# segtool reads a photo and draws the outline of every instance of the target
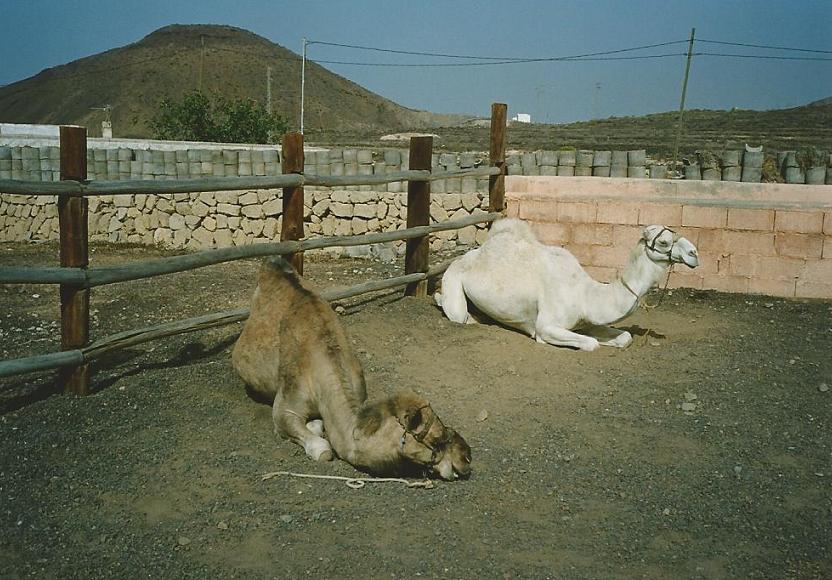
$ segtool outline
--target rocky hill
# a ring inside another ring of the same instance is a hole
[[[295,128],[299,125],[301,61],[299,55],[258,35],[234,27],[213,25],[171,25],[155,31],[138,42],[45,70],[34,76],[0,88],[0,121],[21,123],[82,124],[89,127],[91,136],[98,136],[104,112],[92,109],[111,104],[114,135],[124,137],[149,137],[148,121],[155,113],[162,97],[178,98],[187,91],[201,87],[206,93],[217,92],[228,98],[243,98],[266,102],[267,66],[272,68],[272,107]],[[307,62],[306,74],[305,125],[311,129],[392,129],[452,124],[457,117],[407,109],[313,63]]]

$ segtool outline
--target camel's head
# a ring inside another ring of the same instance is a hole
[[[400,446],[403,457],[412,462],[429,468],[445,480],[452,480],[468,477],[471,472],[471,448],[464,439],[454,430],[444,425],[427,402],[419,398],[415,398],[397,413],[397,418],[403,429]]]
[[[697,249],[694,244],[667,227],[660,225],[650,225],[644,228],[642,235],[648,257],[655,262],[682,263],[691,268],[697,267],[699,263]]]

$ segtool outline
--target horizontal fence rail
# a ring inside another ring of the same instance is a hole
[[[22,195],[62,195],[85,196],[144,194],[166,194],[241,190],[246,189],[271,189],[306,186],[335,187],[353,185],[377,185],[400,181],[433,181],[443,179],[470,177],[488,177],[500,174],[501,168],[485,166],[476,168],[446,171],[408,170],[374,175],[328,176],[293,174],[265,177],[222,177],[193,179],[114,181],[94,181],[87,183],[75,181],[46,182],[34,181],[0,180],[0,193]]]
[[[240,308],[156,325],[149,327],[121,332],[98,340],[81,349],[58,352],[0,362],[0,378],[33,372],[49,370],[80,365],[113,351],[152,341],[160,338],[227,325],[248,319],[250,308]],[[330,302],[347,299],[364,294],[400,287],[439,276],[444,272],[453,260],[448,260],[423,273],[415,273],[382,280],[371,281],[346,288],[325,290],[320,293],[323,298]]]
[[[501,213],[491,212],[447,221],[431,225],[375,234],[313,238],[300,241],[288,241],[203,251],[192,254],[157,259],[134,264],[84,269],[80,268],[34,267],[0,267],[0,283],[29,283],[33,284],[66,283],[88,288],[109,284],[192,270],[198,268],[241,259],[288,254],[309,250],[340,246],[352,246],[390,242],[418,238],[434,232],[458,229],[481,223],[489,223],[501,217]]]

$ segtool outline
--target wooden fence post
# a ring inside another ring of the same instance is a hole
[[[283,188],[283,211],[280,241],[291,240],[298,240],[304,238],[304,224],[303,220],[304,200],[304,188],[300,186]],[[302,174],[304,169],[304,155],[303,134],[298,132],[284,134],[282,142],[282,174]],[[303,275],[303,253],[287,254],[287,257],[299,274]]]
[[[430,182],[409,180],[408,187],[407,228],[429,225],[430,217]],[[407,240],[406,244],[405,265],[405,274],[428,272],[429,258],[429,235]],[[423,137],[412,137],[410,141],[409,160],[409,170],[431,170],[433,137],[428,136]],[[407,285],[405,295],[420,297],[427,297],[427,281],[421,281]]]
[[[88,201],[85,197],[62,193],[58,198],[58,206],[60,237],[60,263],[61,267],[88,268]],[[61,319],[61,350],[73,350],[84,346],[89,340],[89,289],[70,284],[60,284]],[[60,180],[86,181],[87,177],[87,133],[85,127],[73,126],[60,126]],[[58,375],[59,382],[66,394],[89,395],[89,363],[84,363],[78,366],[61,368]]]
[[[505,212],[505,175],[506,171],[505,156],[505,142],[507,111],[507,105],[502,103],[493,103],[491,111],[490,146],[490,165],[501,169],[501,174],[489,176],[489,206],[491,212]]]

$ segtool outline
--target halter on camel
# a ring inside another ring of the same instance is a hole
[[[429,404],[418,408],[417,412],[427,408],[431,410],[429,419],[420,426],[422,427],[418,432],[410,429],[400,421],[397,416],[397,421],[403,429],[400,441],[400,450],[403,455],[407,435],[410,435],[417,442],[426,448],[431,452],[431,459],[428,465],[433,467],[437,462],[436,457],[439,450],[448,444],[452,438],[451,431],[447,429],[430,406]],[[425,440],[432,427],[434,422],[438,422],[442,429],[443,436],[432,446],[426,443]]]
[[[647,309],[651,309],[660,305],[669,281],[673,266],[682,261],[673,259],[672,252],[675,244],[679,236],[675,231],[662,225],[662,229],[650,240],[649,244],[645,242],[645,253],[651,261],[655,261],[647,252],[648,250],[655,253],[666,257],[670,265],[664,287],[658,301],[655,305],[646,304],[643,300],[630,286],[622,276],[621,280],[623,285],[636,299],[636,305],[640,305]],[[656,249],[655,245],[657,241],[666,230],[672,234],[672,240],[670,246],[666,252]]]

